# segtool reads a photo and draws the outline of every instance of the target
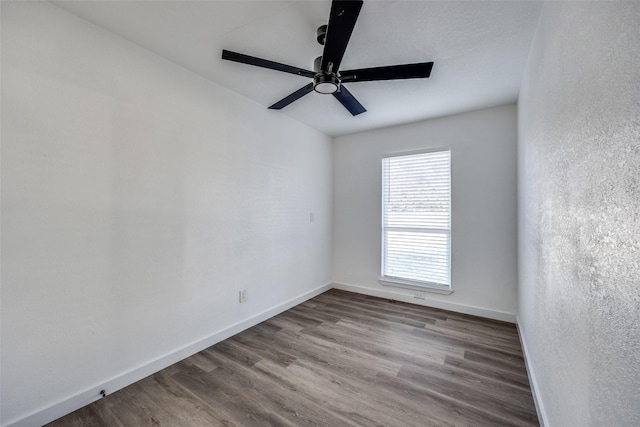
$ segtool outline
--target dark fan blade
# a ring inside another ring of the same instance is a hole
[[[226,50],[222,50],[222,59],[256,66],[274,70],[312,78],[316,75],[314,72],[296,67],[259,58]]]
[[[362,6],[363,0],[334,0],[332,3],[323,53],[321,65],[321,70],[329,72],[337,72],[341,62]],[[329,71],[329,63],[333,64]]]
[[[427,78],[430,76],[433,65],[433,62],[420,63],[399,65],[369,68],[345,71],[340,73],[342,82],[352,83],[352,82],[400,79]]]
[[[362,113],[366,112],[366,110],[349,91],[345,87],[341,85],[340,90],[332,94],[353,116],[358,115]]]
[[[292,103],[313,90],[313,83],[309,83],[309,84],[296,91],[279,101],[269,107],[269,109],[275,109],[279,110],[283,108]]]

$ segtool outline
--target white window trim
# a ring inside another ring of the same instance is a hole
[[[453,293],[453,287],[451,271],[451,248],[452,244],[451,239],[451,223],[453,219],[453,213],[450,205],[450,228],[446,231],[449,236],[449,249],[448,253],[449,261],[449,273],[450,283],[448,286],[442,284],[424,281],[418,281],[402,278],[387,276],[384,275],[384,223],[381,224],[381,248],[383,249],[380,254],[381,258],[381,276],[379,279],[379,283],[384,286],[408,289],[433,293],[448,295]],[[440,146],[426,149],[398,152],[383,154],[380,158],[381,163],[383,159],[404,156],[435,152],[446,151],[452,152],[451,147],[447,146]],[[381,221],[384,222],[384,198],[381,198]],[[452,163],[452,157],[450,154],[450,165],[449,172],[451,175]],[[450,191],[452,194],[451,183],[450,179]],[[444,230],[436,230],[441,233]]]

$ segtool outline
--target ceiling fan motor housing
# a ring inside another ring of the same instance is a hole
[[[340,80],[338,76],[334,73],[330,73],[322,70],[321,67],[322,60],[322,56],[318,56],[314,61],[314,71],[317,73],[314,77],[314,85],[313,87],[316,92],[324,94],[330,94],[334,93],[340,89]]]
[[[340,81],[335,74],[320,72],[314,78],[314,84],[313,89],[317,92],[323,94],[332,94],[338,91],[340,87]]]

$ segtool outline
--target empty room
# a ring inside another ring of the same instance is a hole
[[[640,1],[487,1],[329,0],[219,1],[163,0],[0,1],[0,426],[461,426],[640,427]]]

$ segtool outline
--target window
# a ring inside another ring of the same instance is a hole
[[[389,156],[382,159],[382,274],[381,283],[388,285],[420,289],[427,288],[445,293],[451,293],[450,270],[451,236],[451,216],[450,149]]]

